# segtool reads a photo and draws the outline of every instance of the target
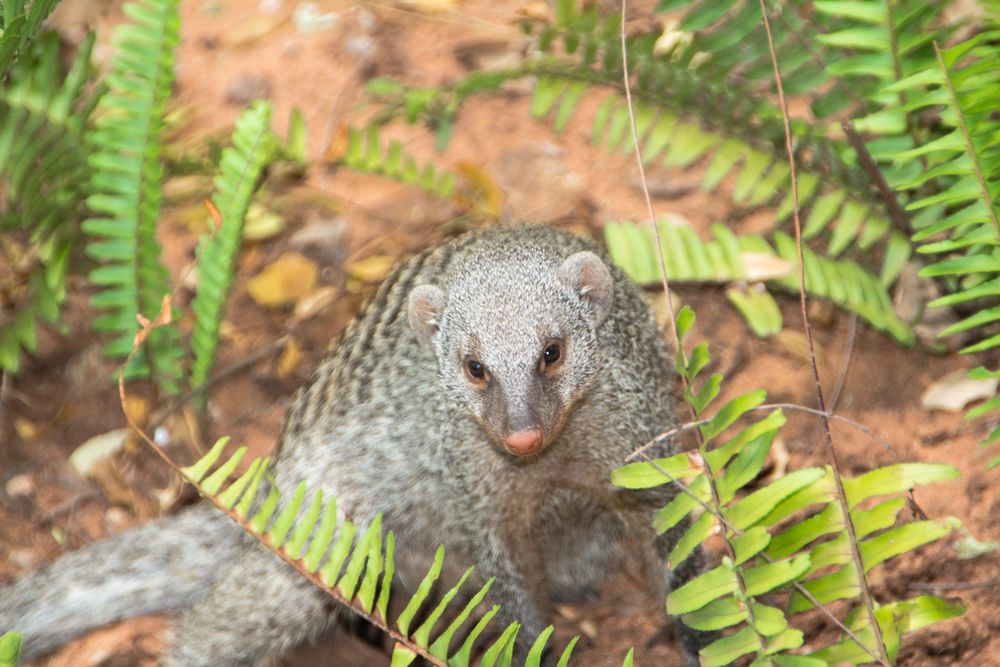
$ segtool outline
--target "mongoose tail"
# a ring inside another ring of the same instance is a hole
[[[193,605],[213,584],[219,569],[217,563],[224,562],[241,551],[243,533],[228,517],[210,507],[200,507],[175,516],[161,518],[141,527],[101,541],[49,563],[9,586],[0,589],[0,634],[13,629],[23,635],[23,660],[42,655],[95,628],[130,617],[160,613],[176,613]]]

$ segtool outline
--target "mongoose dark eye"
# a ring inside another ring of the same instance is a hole
[[[539,366],[539,370],[544,373],[557,367],[561,361],[563,356],[562,344],[556,340],[547,344],[543,351]]]
[[[477,360],[473,359],[468,359],[465,363],[465,369],[470,378],[475,381],[485,381],[487,373],[485,366]]]

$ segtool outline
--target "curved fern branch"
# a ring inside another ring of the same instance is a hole
[[[455,645],[455,638],[490,590],[492,579],[474,592],[447,627],[438,622],[473,571],[470,567],[456,585],[442,595],[436,606],[431,606],[430,593],[442,570],[444,548],[439,546],[432,565],[403,610],[394,621],[389,618],[388,608],[394,572],[394,533],[383,531],[379,514],[366,526],[356,524],[338,512],[336,500],[319,490],[309,497],[304,482],[289,496],[278,491],[267,474],[268,459],[255,459],[232,483],[227,483],[245,456],[247,448],[241,447],[227,458],[221,457],[229,438],[223,438],[196,464],[179,470],[184,478],[195,486],[201,494],[320,589],[389,635],[396,643],[392,665],[408,665],[419,656],[436,666],[466,667],[472,662],[473,648],[500,608],[495,605],[475,623],[460,645]],[[510,665],[514,642],[520,627],[516,622],[509,625],[484,651],[479,665]],[[550,625],[535,641],[525,663],[526,667],[539,667],[553,629]],[[567,665],[576,640],[563,649],[558,665]],[[423,607],[426,619],[414,628],[414,619]],[[157,446],[157,452],[175,466]],[[631,664],[631,651],[624,664]]]
[[[134,334],[138,331],[137,314],[152,320],[169,290],[167,271],[159,261],[160,248],[156,238],[156,224],[160,211],[162,171],[160,159],[164,107],[172,89],[174,49],[179,40],[178,0],[140,0],[123,6],[128,22],[116,28],[113,43],[115,53],[108,81],[109,91],[98,104],[96,129],[90,138],[95,149],[90,158],[93,193],[86,202],[95,215],[82,225],[92,239],[85,252],[103,264],[89,274],[91,281],[102,288],[91,300],[93,305],[112,311],[95,319],[94,328],[117,336],[104,347],[105,354],[125,357],[132,348]],[[149,344],[128,370],[129,377],[147,376],[151,367],[159,388],[172,395],[178,392],[183,352],[177,328],[161,327],[152,331]]]
[[[190,378],[191,389],[200,388],[207,380],[214,359],[227,296],[236,270],[236,259],[239,251],[245,217],[262,171],[277,147],[277,141],[270,128],[271,105],[260,100],[243,112],[237,121],[232,137],[232,146],[223,150],[220,160],[219,173],[215,179],[215,194],[212,201],[221,216],[216,233],[202,237],[199,246],[198,290],[191,307],[195,317],[190,343],[193,356]]]

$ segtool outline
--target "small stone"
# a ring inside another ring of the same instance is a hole
[[[20,569],[29,569],[35,564],[36,559],[31,549],[20,549],[10,552],[9,556],[10,562]]]
[[[227,89],[225,97],[226,103],[238,106],[244,106],[255,100],[270,98],[272,85],[268,78],[250,75],[236,79]]]
[[[5,485],[5,490],[8,496],[12,498],[20,497],[30,495],[35,491],[36,487],[34,480],[30,475],[25,473],[12,476]]]

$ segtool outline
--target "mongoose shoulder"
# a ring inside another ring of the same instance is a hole
[[[397,533],[402,588],[418,581],[436,544],[443,543],[454,565],[476,563],[481,577],[497,577],[490,595],[503,606],[502,618],[523,623],[517,650],[522,653],[545,625],[551,597],[591,588],[626,557],[626,541],[657,568],[660,593],[695,574],[697,559],[690,559],[685,571],[669,573],[664,566],[675,533],[656,537],[650,526],[651,513],[666,500],[663,493],[642,495],[616,490],[609,475],[633,449],[674,425],[671,391],[673,373],[669,352],[639,289],[588,240],[540,226],[518,226],[471,232],[422,253],[397,266],[300,391],[287,416],[274,470],[277,483],[285,489],[304,480],[311,491],[321,488],[338,497],[338,510],[362,525],[382,511],[384,524]],[[175,664],[242,665],[275,656],[326,628],[334,616],[327,598],[295,575],[277,558],[243,539],[231,538],[199,593],[188,594],[190,608],[179,620],[170,660]],[[689,660],[703,640],[696,633],[683,636]],[[0,622],[4,617],[6,588],[0,592]]]

